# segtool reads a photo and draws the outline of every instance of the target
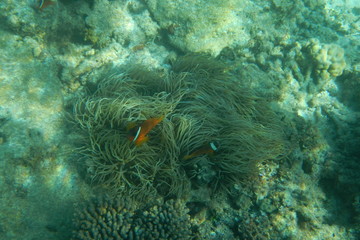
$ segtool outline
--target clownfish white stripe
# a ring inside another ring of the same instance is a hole
[[[132,142],[135,142],[139,136],[139,135],[141,131],[141,127],[139,127],[134,138]]]
[[[210,142],[210,146],[212,150],[216,152],[218,149],[213,142]]]

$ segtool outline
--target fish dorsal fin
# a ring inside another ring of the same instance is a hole
[[[126,127],[127,132],[128,131],[136,127],[138,125],[134,122],[129,122]]]

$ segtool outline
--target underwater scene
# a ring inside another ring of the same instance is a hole
[[[360,240],[360,2],[355,0],[100,0],[0,0],[0,240],[208,240]]]

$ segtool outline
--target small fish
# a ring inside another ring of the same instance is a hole
[[[130,130],[130,133],[128,137],[129,140],[135,143],[136,146],[139,146],[148,140],[148,138],[147,134],[158,124],[163,120],[164,116],[162,116],[158,118],[151,118],[146,120],[139,126],[135,125],[134,123],[130,123],[127,127],[128,130]]]
[[[219,144],[216,142],[209,142],[211,143],[207,144],[203,147],[202,147],[188,155],[185,155],[183,158],[183,160],[186,160],[194,158],[201,155],[208,154],[206,155],[211,155],[218,151],[219,149]]]
[[[50,0],[38,0],[38,2],[37,9],[42,10],[47,7],[51,5],[53,5],[57,2]]]

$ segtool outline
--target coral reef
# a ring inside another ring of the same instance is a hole
[[[55,4],[39,10],[39,0],[1,0],[0,5],[0,208],[1,215],[0,239],[15,240],[30,240],[37,239],[58,240],[69,239],[73,203],[90,199],[97,190],[84,176],[88,177],[115,192],[139,197],[160,195],[181,196],[189,194],[186,205],[190,210],[191,221],[200,224],[194,227],[202,233],[200,239],[217,240],[243,238],[360,240],[360,171],[359,167],[360,131],[360,52],[360,12],[358,0],[269,0],[195,0],[191,1],[177,0],[54,0]],[[271,145],[262,131],[279,129],[278,121],[265,113],[269,102],[275,114],[295,128],[284,128],[293,152],[280,159],[263,160],[263,147]],[[167,116],[148,133],[149,141],[139,147],[128,141],[127,125],[142,125],[145,121],[163,114]],[[78,93],[84,98],[77,111],[85,117],[77,123],[84,123],[80,140],[76,130],[63,121],[64,113]],[[226,63],[184,58],[171,66],[168,60],[190,52],[209,53]],[[142,209],[155,219],[162,202]],[[116,71],[114,76],[102,77],[109,65],[126,66]],[[234,100],[246,108],[239,119],[236,104],[225,104]],[[218,150],[201,155],[211,142]],[[255,131],[257,138],[251,139],[240,130]],[[75,143],[81,147],[82,159],[73,151]],[[145,66],[128,72],[126,67],[140,65]],[[145,219],[137,209],[129,208],[132,213]],[[116,118],[108,118],[104,113],[119,114]],[[128,92],[121,88],[122,84],[134,89]],[[253,153],[252,149],[260,149],[260,157]],[[229,191],[211,191],[223,187]],[[257,90],[256,96],[246,88]],[[252,181],[245,181],[248,172]],[[148,109],[141,113],[141,105]],[[127,106],[118,109],[118,103]],[[244,158],[242,151],[251,157]],[[234,97],[236,91],[243,95]],[[89,85],[89,92],[83,91]]]
[[[276,233],[271,239],[277,235],[278,239],[289,238],[321,239],[326,238],[357,239],[359,235],[357,228],[358,214],[353,204],[359,191],[359,168],[354,162],[358,162],[359,136],[358,126],[359,114],[358,102],[353,94],[359,89],[357,65],[359,60],[354,54],[358,49],[359,38],[354,36],[349,39],[342,38],[333,43],[334,33],[317,35],[315,39],[294,40],[292,35],[284,35],[269,41],[268,30],[257,33],[248,48],[232,49],[222,52],[228,60],[230,55],[233,62],[239,62],[238,73],[246,85],[261,89],[262,96],[268,96],[275,100],[279,108],[295,125],[297,130],[289,140],[294,141],[292,154],[288,156],[289,161],[276,164],[266,162],[261,168],[261,181],[254,190],[256,200],[252,202],[253,208],[248,211],[251,215],[244,221],[261,223],[262,216],[267,216],[272,226],[270,233]],[[265,229],[267,225],[265,221],[256,228]],[[241,197],[241,193],[233,195]]]
[[[100,183],[119,193],[126,193],[132,195],[155,195],[153,194],[183,196],[192,181],[193,185],[212,185],[216,188],[227,187],[257,173],[258,164],[267,159],[274,159],[286,151],[280,122],[264,102],[247,89],[242,88],[238,80],[225,71],[225,65],[209,58],[196,56],[185,56],[175,62],[171,73],[163,77],[155,73],[136,68],[128,71],[113,74],[101,81],[96,91],[87,97],[82,97],[75,105],[75,119],[88,137],[88,145],[83,151],[92,177]],[[133,122],[138,123],[147,119],[161,116],[165,116],[164,120],[150,132],[150,140],[142,146],[136,146],[127,139],[128,132],[126,126]],[[211,141],[220,143],[220,150],[213,155],[204,154],[188,159],[183,157],[196,151]]]
[[[162,0],[158,1],[150,0],[146,0],[148,8],[154,17],[166,34],[171,44],[185,52],[204,52],[209,53],[215,56],[225,47],[234,44],[243,44],[249,40],[249,34],[238,24],[245,25],[243,19],[245,14],[241,11],[237,11],[237,9],[242,9],[248,4],[244,1],[225,0],[220,2],[211,0],[206,2],[198,0],[192,2],[180,0]]]
[[[344,57],[344,50],[339,46],[335,44],[327,44],[321,45],[317,39],[312,39],[304,46],[304,50],[305,54],[303,61],[309,61],[309,69],[311,65],[311,71],[314,75],[314,78],[318,80],[318,82],[328,82],[332,78],[340,76],[345,68],[346,64]]]
[[[237,230],[237,233],[240,238],[238,239],[252,239],[261,240],[272,239],[276,238],[274,232],[271,235],[271,231],[265,231],[262,229],[271,229],[271,223],[266,214],[258,217],[253,217],[249,215],[246,215],[245,217],[236,223],[237,227],[236,232]],[[272,235],[271,237],[269,236]]]
[[[134,45],[143,43],[144,44],[151,39],[153,39],[156,35],[158,26],[151,21],[149,12],[147,11],[142,2],[128,1],[130,2],[114,1],[101,0],[99,1],[95,1],[93,5],[91,14],[85,19],[86,28],[85,35],[85,39],[100,47],[104,47],[110,45],[114,40],[118,43],[124,44],[125,41],[130,42]]]
[[[185,240],[192,239],[193,231],[192,233],[190,218],[187,213],[188,211],[183,202],[171,200],[161,203],[161,202],[138,208],[127,203],[126,200],[116,200],[102,199],[88,205],[82,209],[78,209],[74,217],[75,228],[72,240],[95,240],[120,239],[159,240],[174,239]]]
[[[28,36],[22,37],[3,29],[5,24],[1,24],[0,35],[0,144],[0,185],[1,197],[0,210],[3,214],[0,229],[0,239],[66,239],[67,235],[66,228],[70,225],[67,221],[72,214],[69,199],[78,197],[81,187],[68,163],[68,158],[64,157],[68,144],[63,141],[63,102],[60,82],[56,74],[57,68],[53,58],[41,53],[43,48],[40,42]],[[1,15],[9,12],[1,10]],[[0,6],[4,3],[9,1],[1,1]]]

